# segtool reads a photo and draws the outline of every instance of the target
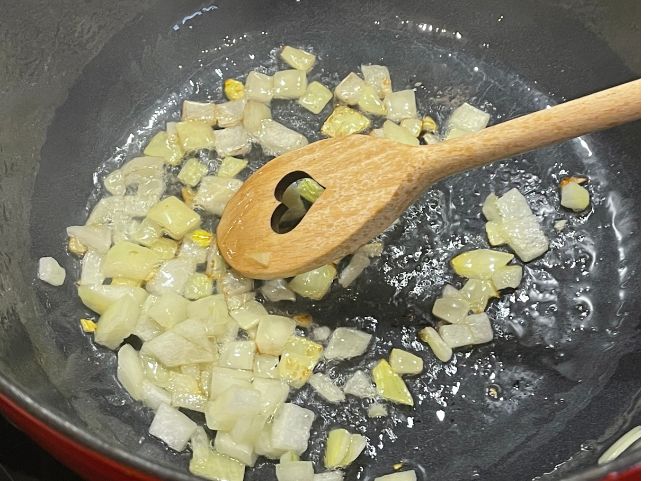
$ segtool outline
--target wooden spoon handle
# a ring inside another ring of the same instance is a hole
[[[639,119],[641,110],[640,99],[641,83],[640,79],[498,124],[473,134],[420,149],[419,169],[429,184],[445,176],[471,169],[498,160],[592,132],[609,128]],[[444,162],[435,162],[435,159],[444,159]]]

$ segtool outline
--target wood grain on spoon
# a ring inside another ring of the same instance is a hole
[[[265,279],[290,277],[334,261],[354,251],[383,231],[433,183],[449,176],[527,151],[635,120],[640,119],[640,79],[610,89],[495,125],[471,135],[428,146],[411,146],[365,135],[354,135],[342,138],[322,140],[275,158],[253,173],[227,205],[217,229],[218,245],[223,256],[232,267],[247,277]],[[294,229],[279,235],[271,227],[271,216],[280,203],[275,194],[279,182],[289,174],[297,171],[306,173],[323,186],[325,190]]]

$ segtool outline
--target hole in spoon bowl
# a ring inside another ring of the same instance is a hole
[[[286,233],[294,229],[301,221],[309,209],[322,193],[326,189],[307,173],[300,171],[294,171],[284,176],[278,183],[275,190],[275,198],[281,202],[271,216],[271,227],[277,233],[281,234]]]

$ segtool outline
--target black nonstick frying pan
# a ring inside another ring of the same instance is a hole
[[[499,121],[639,77],[640,3],[633,1],[424,0],[376,1],[301,0],[173,1],[26,0],[22,3],[3,1],[0,25],[0,267],[0,405],[10,419],[89,479],[189,480],[188,453],[174,454],[146,433],[153,414],[131,400],[115,379],[115,353],[95,347],[77,321],[87,313],[75,296],[76,261],[65,254],[65,226],[81,224],[99,193],[92,180],[137,152],[155,130],[178,114],[181,99],[220,99],[223,78],[242,76],[254,67],[274,68],[274,48],[287,44],[312,47],[320,56],[316,72],[329,87],[364,61],[389,65],[395,85],[417,88],[418,102],[440,119],[465,100],[481,106]],[[635,123],[519,157],[514,163],[498,164],[461,175],[433,187],[385,236],[386,251],[348,291],[336,287],[325,302],[274,306],[281,312],[310,311],[318,322],[331,326],[356,325],[377,332],[376,354],[413,339],[417,329],[431,322],[430,307],[445,281],[453,282],[447,262],[457,249],[485,246],[479,203],[489,192],[518,186],[528,197],[552,240],[551,252],[527,266],[524,285],[488,308],[497,334],[495,342],[461,352],[450,365],[442,365],[425,351],[425,375],[408,382],[420,400],[416,410],[396,409],[389,420],[368,423],[355,417],[362,405],[336,410],[318,403],[307,390],[296,401],[318,407],[319,416],[308,456],[321,467],[322,435],[329,426],[361,423],[373,447],[350,468],[346,479],[372,480],[400,461],[418,471],[421,480],[427,480],[638,479],[639,450],[631,451],[610,465],[596,468],[596,460],[606,447],[640,421],[640,125]],[[589,176],[594,208],[583,216],[560,209],[556,184],[563,175],[576,173]],[[57,289],[34,280],[38,257],[55,256],[69,272],[65,285]],[[277,104],[273,116],[289,124],[297,113],[289,104]],[[247,480],[274,480],[270,463],[249,472]],[[314,117],[300,125],[312,141],[322,118]],[[552,229],[556,219],[570,220],[561,234]],[[256,167],[266,159],[258,152],[250,161]],[[351,367],[343,364],[331,367],[335,374]]]

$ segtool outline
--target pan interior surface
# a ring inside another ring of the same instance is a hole
[[[425,373],[406,380],[416,401],[416,409],[389,407],[389,418],[367,420],[367,401],[348,397],[343,408],[325,404],[307,387],[293,396],[294,401],[318,413],[307,454],[321,472],[326,431],[341,426],[367,435],[370,447],[348,471],[346,479],[368,480],[391,471],[395,462],[418,471],[423,479],[558,479],[594,464],[604,448],[640,420],[639,313],[639,132],[636,124],[588,136],[453,177],[434,186],[383,235],[384,252],[347,291],[337,285],[323,301],[268,304],[269,311],[282,314],[309,312],[320,325],[357,327],[374,333],[371,348],[361,359],[322,366],[338,381],[400,346],[425,358]],[[3,346],[0,368],[51,411],[117,457],[163,474],[169,479],[185,479],[189,453],[174,454],[146,433],[154,413],[131,400],[115,379],[115,354],[93,345],[92,338],[81,333],[78,321],[89,314],[76,297],[77,260],[65,255],[65,226],[81,224],[100,195],[103,176],[139,153],[153,134],[178,117],[183,99],[221,101],[223,79],[242,78],[253,68],[269,73],[284,67],[276,61],[279,46],[287,44],[313,50],[319,58],[309,77],[331,87],[364,62],[389,66],[394,89],[415,88],[419,110],[443,122],[454,108],[466,101],[490,113],[495,123],[635,77],[605,42],[571,17],[555,18],[526,56],[509,51],[539,29],[530,23],[565,10],[560,4],[544,7],[528,2],[503,2],[497,10],[465,0],[455,7],[409,0],[402,2],[290,2],[157,5],[122,28],[84,69],[49,122],[31,203],[30,233],[25,233],[31,261],[50,255],[59,259],[69,276],[60,289],[34,282],[6,331],[30,346]],[[487,311],[496,332],[494,343],[457,351],[449,364],[441,364],[417,338],[417,331],[433,322],[430,307],[446,282],[459,286],[462,280],[452,275],[448,260],[460,251],[487,246],[480,206],[491,191],[501,194],[514,186],[526,195],[552,243],[546,256],[525,265],[523,286],[492,303]],[[273,101],[273,118],[315,140],[332,106],[316,117],[293,102]],[[563,176],[576,174],[588,176],[593,205],[585,214],[575,215],[559,207],[558,182]],[[265,461],[247,474],[247,479],[273,479],[273,465]],[[29,373],[31,358],[19,367],[14,352],[33,353],[40,371]],[[554,35],[564,31],[577,47],[564,52]],[[270,159],[255,149],[249,158],[252,170]],[[34,263],[13,275],[34,278]],[[580,45],[592,47],[570,66]],[[557,233],[554,223],[568,219],[567,229]],[[618,69],[596,72],[606,63]]]

